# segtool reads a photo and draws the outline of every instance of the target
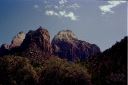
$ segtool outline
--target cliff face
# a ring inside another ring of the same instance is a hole
[[[85,60],[89,57],[93,55],[95,55],[100,52],[100,51],[99,47],[94,44],[91,44],[85,41],[78,40],[74,33],[72,31],[68,30],[62,30],[64,31],[60,31],[57,35],[56,34],[52,41],[53,52],[55,56],[56,55],[62,58],[65,58],[71,61],[74,61],[79,59],[82,60],[80,61]]]
[[[12,48],[19,47],[22,43],[25,38],[25,33],[23,32],[19,32],[13,39],[9,47]]]
[[[11,42],[11,44],[5,44],[1,45],[0,50],[0,56],[2,56],[15,53],[15,51],[17,51],[19,47],[20,47],[22,43],[25,38],[25,33],[21,32],[20,32],[15,36],[14,37]]]
[[[39,60],[42,58],[47,57],[45,56],[50,56],[52,54],[52,50],[50,42],[50,37],[49,32],[45,29],[44,29],[42,27],[38,28],[38,29],[34,31],[30,31],[27,33],[25,38],[20,48],[21,48],[22,52],[23,55],[33,59],[33,58]]]

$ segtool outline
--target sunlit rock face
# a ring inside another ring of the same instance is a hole
[[[82,61],[88,59],[89,57],[97,54],[100,53],[100,49],[97,45],[93,44],[91,44],[85,41],[79,40],[78,39],[74,33],[72,31],[68,30],[62,30],[64,31],[60,31],[57,35],[56,34],[52,41],[52,46],[54,55],[56,55],[62,58],[65,58],[71,61],[75,61],[80,60]]]
[[[22,43],[25,38],[25,33],[24,32],[20,32],[12,39],[11,44],[5,44],[1,45],[0,50],[0,56],[2,56],[15,53],[19,50],[19,46],[20,47]]]
[[[19,47],[22,43],[25,38],[25,33],[23,32],[19,32],[13,39],[11,43],[10,48],[12,48]]]
[[[23,51],[23,55],[24,55],[32,59],[34,59],[39,60],[43,58],[48,57],[52,54],[52,50],[50,42],[50,37],[49,32],[45,29],[41,27],[39,28],[38,29],[34,31],[30,31],[27,33],[25,38],[21,46],[21,50]]]
[[[68,30],[63,30],[59,32],[58,32],[57,36],[56,34],[53,40],[57,40],[55,41],[60,40],[67,40],[65,41],[69,40],[67,41],[72,40],[76,40],[78,38],[76,36],[72,31]]]

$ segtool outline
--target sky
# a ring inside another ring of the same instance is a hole
[[[86,41],[99,46],[102,52],[103,51],[109,48],[118,41],[120,41],[125,35],[126,37],[128,32],[127,29],[127,17],[128,13],[127,7],[128,9],[127,2],[125,1],[119,1],[121,0],[116,1],[108,0],[110,1],[104,0],[0,0],[0,45],[7,42],[9,45],[12,39],[18,32],[22,31],[26,33],[30,30],[35,30],[41,26],[49,31],[52,40],[53,37],[60,31],[66,29],[68,29],[74,32],[78,38],[78,39]]]

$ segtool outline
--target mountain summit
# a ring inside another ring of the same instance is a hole
[[[19,47],[22,43],[25,38],[25,34],[26,35],[24,32],[20,32],[15,36],[14,37],[11,43],[10,48],[12,48]]]
[[[76,36],[72,31],[68,30],[63,30],[59,32],[58,32],[57,36],[56,34],[52,41],[52,46],[54,55],[56,55],[62,58],[65,58],[71,61],[75,61],[80,59],[81,61],[84,60],[85,60],[89,57],[93,55],[95,55],[101,52],[100,51],[100,50],[98,46],[94,44],[91,44],[85,41],[79,40],[78,40]]]
[[[2,56],[10,54],[14,53],[16,53],[14,52],[18,50],[16,49],[20,47],[22,43],[25,38],[25,34],[26,35],[24,32],[20,32],[15,36],[14,36],[13,40],[12,38],[11,44],[5,44],[1,45],[0,50],[0,56]]]
[[[50,42],[50,36],[48,30],[41,27],[38,28],[38,29],[34,31],[30,31],[27,33],[25,38],[20,48],[21,48],[21,49],[23,53],[23,55],[28,56],[30,58],[39,60],[43,58],[52,54],[52,50]]]
[[[55,35],[55,36],[53,40],[76,40],[77,38],[75,34],[70,30],[63,30],[59,32],[57,33],[59,34]]]

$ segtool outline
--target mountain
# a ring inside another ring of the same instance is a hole
[[[52,46],[54,55],[56,55],[62,58],[65,58],[69,60],[70,61],[82,60],[81,61],[88,59],[89,57],[97,54],[100,53],[100,49],[97,45],[93,44],[91,44],[85,41],[79,40],[73,32],[69,30],[64,30],[60,31],[57,35],[56,34],[52,41]]]
[[[26,35],[24,32],[20,32],[15,36],[14,37],[11,43],[10,48],[12,48],[19,47],[22,43],[25,38],[25,34]]]
[[[0,49],[0,56],[6,55],[9,54],[19,54],[26,57],[26,56],[31,59],[37,60],[41,60],[45,58],[48,56],[55,55],[61,57],[59,58],[64,58],[70,61],[85,60],[89,58],[89,57],[97,54],[100,53],[100,49],[97,45],[88,43],[88,42],[80,40],[78,40],[76,36],[73,32],[69,30],[65,30],[61,31],[53,38],[52,43],[50,43],[50,37],[49,33],[47,29],[43,29],[42,27],[39,27],[37,30],[33,31],[32,30],[27,33],[26,36],[23,32],[19,32],[13,39],[10,45],[3,45]]]
[[[2,44],[0,48],[0,56],[3,56],[9,54],[9,49],[10,49],[8,44]]]
[[[48,31],[46,30],[48,29],[42,29],[44,28],[40,27],[38,29],[34,31],[30,31],[27,33],[25,38],[23,42],[20,47],[20,49],[22,53],[23,56],[26,56],[31,59],[37,60],[41,60],[41,59],[51,55],[52,53],[52,48],[50,42],[50,36]]]
[[[95,56],[90,59],[90,61],[89,61],[92,73],[92,80],[95,84],[96,85],[126,85],[127,83],[127,45],[128,47],[127,42],[127,37],[126,37],[123,39],[119,42],[118,42],[110,48],[105,51],[98,56]]]
[[[24,32],[20,32],[15,36],[14,37],[12,40],[10,46],[9,44],[5,44],[1,45],[0,50],[0,56],[2,56],[14,53],[14,52],[18,50],[16,49],[20,47],[22,43],[25,38],[25,33]]]

